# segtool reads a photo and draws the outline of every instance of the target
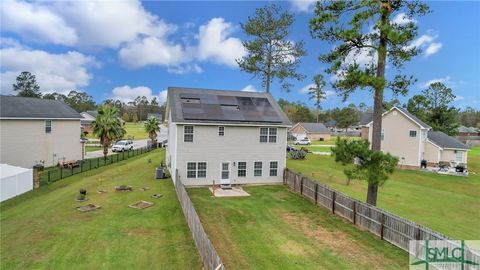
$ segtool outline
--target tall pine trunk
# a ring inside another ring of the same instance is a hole
[[[381,135],[382,125],[383,103],[383,97],[384,85],[382,84],[375,88],[374,99],[373,125],[372,130],[372,151],[381,151]],[[387,51],[387,33],[382,29],[380,29],[380,40],[378,49],[377,68],[377,72],[376,77],[380,79],[384,80]],[[378,183],[368,183],[367,203],[375,206],[377,201],[378,187]],[[382,1],[382,12],[380,25],[386,25],[389,23],[390,7],[389,1]]]

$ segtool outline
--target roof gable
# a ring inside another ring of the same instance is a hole
[[[297,123],[304,128],[307,132],[311,133],[328,132],[329,134],[330,130],[322,123],[313,123],[299,122],[301,123]]]
[[[407,111],[406,109],[394,106],[389,110],[387,111],[382,114],[382,118],[386,115],[395,110],[401,113],[410,120],[421,128],[424,129],[431,129],[431,126],[430,126],[418,118],[414,115]],[[372,121],[371,121],[365,126],[368,126],[372,124],[373,122],[373,113],[372,115]]]
[[[66,104],[60,101],[36,98],[9,96],[0,96],[0,118],[5,119],[16,119],[20,118],[29,119],[78,119],[82,118],[80,114]]]
[[[173,87],[169,87],[167,101],[167,115],[170,114],[172,122],[205,123],[240,124],[271,125],[278,125],[291,126],[290,122],[277,103],[270,94],[254,92],[233,91],[202,89]]]

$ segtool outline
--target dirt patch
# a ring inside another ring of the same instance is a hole
[[[363,245],[360,245],[346,233],[338,230],[330,231],[316,224],[312,224],[310,219],[302,215],[282,212],[280,215],[285,222],[301,231],[308,237],[313,239],[322,244],[328,249],[332,251],[334,255],[345,257],[352,261],[363,265],[367,265],[375,269],[383,269],[389,264],[383,256],[378,254],[367,251]]]
[[[154,235],[155,231],[156,230],[144,228],[127,228],[129,229],[125,229],[124,232],[125,233],[129,236],[136,237],[145,237]]]
[[[153,203],[145,201],[142,200],[142,201],[137,202],[129,205],[129,207],[137,209],[145,209],[150,207],[153,206]]]

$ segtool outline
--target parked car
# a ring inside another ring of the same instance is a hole
[[[297,145],[310,145],[311,143],[311,142],[308,138],[304,138],[299,140],[298,139],[294,141],[294,144]]]
[[[122,141],[118,141],[112,148],[112,152],[121,152],[125,151],[132,150],[134,146],[132,140],[120,140]]]

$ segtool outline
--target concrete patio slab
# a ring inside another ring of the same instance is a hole
[[[210,192],[216,197],[241,197],[250,196],[250,194],[245,191],[240,187],[233,187],[230,189],[226,189],[216,188],[214,194],[212,191],[212,187],[209,187]]]

